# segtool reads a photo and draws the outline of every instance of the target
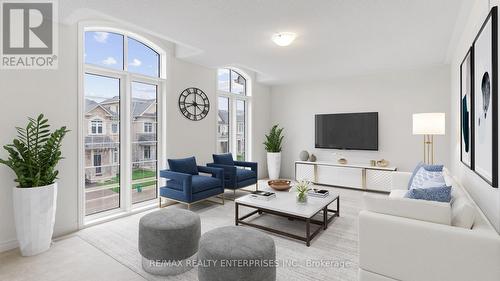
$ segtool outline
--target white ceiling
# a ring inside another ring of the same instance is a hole
[[[90,0],[64,0],[59,3],[62,18],[68,17],[80,9],[90,9],[130,23],[172,40],[181,45],[191,46],[201,51],[189,56],[183,55],[183,59],[212,68],[229,65],[244,67],[255,71],[259,80],[268,84],[280,84],[299,81],[327,79],[332,77],[363,74],[444,64],[463,0],[180,0],[176,1]],[[289,47],[278,47],[269,38],[276,31],[292,31],[298,34],[296,41]]]

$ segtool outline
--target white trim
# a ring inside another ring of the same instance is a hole
[[[157,44],[145,37],[121,28],[118,28],[116,24],[103,22],[79,22],[78,27],[78,134],[78,224],[80,229],[101,221],[105,221],[138,212],[145,207],[155,206],[157,198],[132,205],[131,181],[132,177],[132,149],[131,126],[132,122],[130,104],[132,96],[131,89],[132,82],[137,82],[157,85],[157,99],[156,104],[157,108],[157,133],[156,148],[157,178],[159,179],[159,171],[164,167],[163,161],[157,160],[166,158],[166,135],[164,122],[158,122],[166,118],[166,104],[167,52]],[[84,73],[91,73],[120,79],[120,173],[124,176],[120,177],[120,208],[115,209],[91,215],[85,216],[85,168],[84,119]],[[106,31],[120,34],[124,36],[124,70],[114,70],[95,65],[86,65],[84,59],[85,31]],[[153,77],[127,72],[128,63],[127,56],[128,43],[127,36],[144,44],[159,54],[159,77]],[[156,187],[160,186],[160,179]]]
[[[0,253],[8,251],[19,247],[17,239],[11,239],[13,240],[9,240],[1,242],[0,243]]]

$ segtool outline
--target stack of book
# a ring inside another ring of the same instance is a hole
[[[276,194],[274,192],[260,191],[255,191],[250,194],[250,196],[253,198],[260,200],[268,201],[272,199],[276,198]]]
[[[308,195],[313,197],[324,198],[329,196],[329,192],[326,190],[312,189],[308,191]]]

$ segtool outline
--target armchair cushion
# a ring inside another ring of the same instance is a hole
[[[225,154],[213,154],[213,160],[215,164],[219,164],[233,166],[235,165],[232,154],[231,153],[227,153]]]
[[[240,181],[241,181],[253,178],[256,178],[257,175],[256,174],[254,171],[246,169],[236,169],[236,175],[238,183]]]
[[[198,175],[198,168],[197,166],[195,157],[187,157],[189,158],[175,159],[168,159],[169,166],[171,171],[175,172],[189,174],[194,175]]]
[[[222,187],[222,183],[220,179],[215,178],[207,176],[194,175],[192,179],[192,187],[193,193],[196,193],[215,188],[220,187]]]

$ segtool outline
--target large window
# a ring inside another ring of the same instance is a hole
[[[223,153],[232,152],[234,156],[237,160],[247,160],[248,150],[247,138],[248,132],[248,110],[250,101],[250,97],[247,86],[247,81],[243,75],[232,69],[218,69],[218,96],[217,141],[217,153]]]
[[[157,111],[158,97],[163,81],[160,75],[161,55],[147,44],[128,34],[114,31],[86,29],[84,33],[83,60],[83,112],[82,121],[83,147],[81,151],[81,161],[84,171],[82,181],[84,188],[85,216],[115,209],[130,210],[133,204],[157,198],[157,177],[158,141]]]

